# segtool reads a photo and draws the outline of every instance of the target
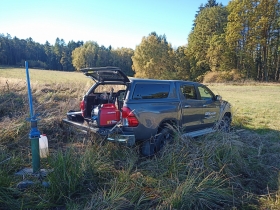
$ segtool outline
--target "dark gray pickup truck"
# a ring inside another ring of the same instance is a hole
[[[80,111],[71,111],[67,113],[67,118],[62,121],[80,129],[87,130],[106,136],[107,140],[112,141],[124,142],[131,146],[137,143],[142,143],[142,153],[145,155],[152,155],[163,147],[166,142],[170,141],[174,131],[171,127],[181,128],[183,135],[194,137],[210,133],[220,129],[224,131],[229,131],[232,116],[229,102],[223,101],[219,95],[215,95],[209,88],[202,84],[196,82],[175,80],[162,80],[148,79],[128,78],[118,67],[97,67],[95,68],[86,68],[81,70],[85,75],[93,79],[95,83],[88,91],[83,98],[80,105]]]

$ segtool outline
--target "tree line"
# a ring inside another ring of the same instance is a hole
[[[24,61],[28,59],[30,68],[35,68],[64,71],[70,71],[79,70],[80,68],[92,66],[92,67],[99,66],[119,66],[127,75],[131,76],[135,75],[132,69],[132,64],[131,57],[133,54],[133,49],[122,48],[114,49],[110,46],[107,48],[103,46],[99,46],[96,42],[89,41],[85,43],[82,41],[75,42],[71,41],[66,44],[64,40],[57,38],[54,45],[51,45],[47,40],[45,44],[40,44],[36,42],[31,38],[25,39],[19,39],[16,37],[13,38],[9,35],[0,34],[0,65],[20,66],[24,66]]]
[[[280,55],[280,4],[278,0],[232,0],[226,7],[214,0],[209,0],[206,4],[200,6],[195,17],[192,30],[188,36],[188,44],[175,49],[167,40],[166,35],[158,35],[155,31],[144,37],[134,50],[129,48],[116,48],[99,46],[97,42],[89,41],[84,43],[71,41],[67,44],[61,39],[57,38],[54,47],[47,42],[43,45],[35,42],[30,38],[25,40],[7,35],[0,34],[0,65],[23,65],[23,60],[29,60],[31,67],[65,71],[78,70],[83,67],[116,66],[120,67],[127,75],[146,78],[169,79],[202,80],[210,72],[222,75],[227,79],[232,79],[232,74],[241,76],[237,78],[252,79],[262,81],[279,81]]]
[[[171,78],[197,80],[202,80],[210,72],[214,72],[218,75],[222,75],[225,79],[231,79],[238,74],[237,78],[252,79],[262,81],[279,81],[280,43],[280,4],[278,0],[233,0],[229,2],[228,6],[224,6],[214,0],[209,0],[206,4],[200,6],[195,17],[193,27],[191,32],[188,36],[188,44],[174,49],[168,43],[165,36],[159,36],[155,33],[151,33],[148,37],[143,38],[141,44],[137,46],[132,57],[133,63],[133,69],[139,77],[150,77],[155,74],[160,78]]]

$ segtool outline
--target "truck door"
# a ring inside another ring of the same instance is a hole
[[[213,127],[215,122],[218,120],[219,113],[220,107],[220,101],[216,100],[215,96],[210,89],[205,86],[201,85],[202,86],[198,86],[198,90],[200,99],[202,102],[204,108],[203,109],[203,113],[202,120],[204,129],[205,128],[209,127]]]
[[[182,125],[185,132],[188,132],[200,129],[202,124],[201,120],[204,114],[204,110],[203,107],[204,101],[198,100],[198,94],[197,94],[195,86],[191,84],[185,83],[181,83],[180,88],[180,95],[182,107]]]

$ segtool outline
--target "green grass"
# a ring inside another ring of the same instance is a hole
[[[65,126],[62,122],[66,112],[78,108],[80,99],[92,82],[81,73],[60,72],[41,70],[30,70],[30,75],[35,111],[41,114],[38,126],[41,133],[46,133],[49,140],[50,156],[46,159],[41,159],[41,167],[55,170],[42,180],[29,176],[21,177],[13,175],[19,170],[26,167],[31,167],[31,151],[29,138],[30,124],[25,119],[29,117],[29,112],[24,69],[0,68],[0,209],[183,209],[280,209],[279,203],[280,133],[278,112],[279,108],[279,84],[252,84],[240,85],[233,84],[223,85],[211,84],[210,88],[232,103],[234,114],[233,122],[235,131],[227,134],[217,133],[194,139],[176,137],[173,144],[168,145],[154,158],[143,158],[139,153],[139,147],[128,148],[122,145],[103,142],[94,135],[81,133],[73,128]],[[33,180],[35,184],[23,191],[16,188],[17,183],[24,180]],[[50,182],[50,186],[45,188],[40,181]]]
[[[271,130],[280,131],[280,117],[279,113],[280,105],[280,99],[279,95],[280,89],[280,84],[271,84],[261,83],[263,84],[251,85],[214,85],[209,85],[210,88],[217,94],[221,95],[225,100],[229,101],[232,105],[232,109],[234,113],[234,123],[237,125],[241,125],[246,128],[256,130],[262,133],[265,131]]]

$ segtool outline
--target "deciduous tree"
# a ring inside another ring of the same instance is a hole
[[[173,50],[171,46],[167,41],[165,35],[159,36],[153,31],[149,36],[143,37],[141,43],[136,47],[133,57],[132,55],[133,67],[132,67],[136,74],[135,77],[145,78],[168,79],[174,78],[176,73],[174,67],[174,54]]]

